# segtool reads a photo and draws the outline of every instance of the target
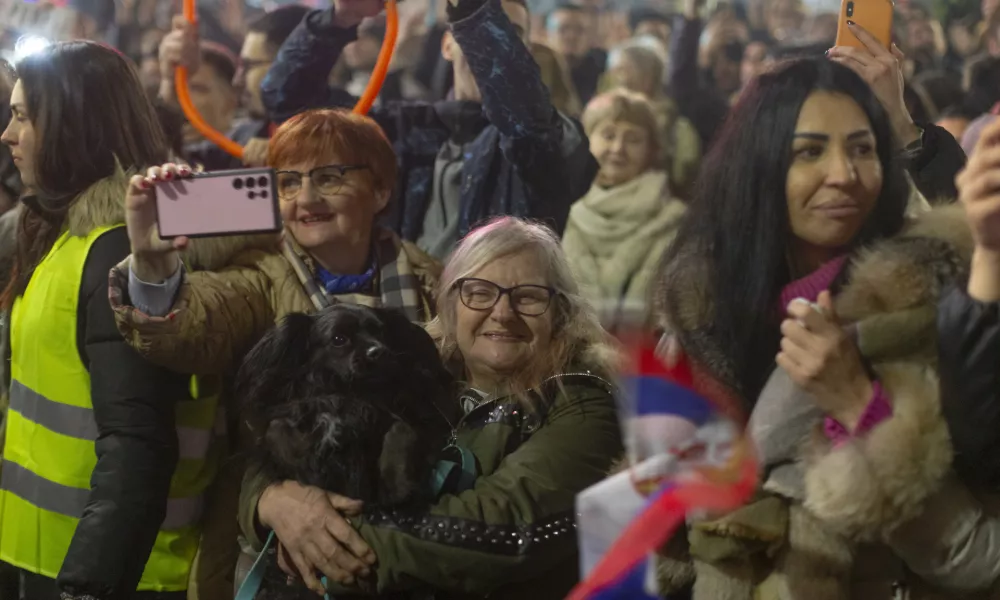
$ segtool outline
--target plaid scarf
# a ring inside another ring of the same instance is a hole
[[[419,279],[414,273],[408,257],[398,236],[390,230],[377,227],[374,232],[376,239],[374,243],[377,272],[377,286],[373,294],[357,293],[330,296],[315,278],[316,266],[312,258],[287,235],[283,241],[282,250],[284,256],[292,266],[308,296],[318,310],[322,310],[337,302],[346,302],[374,308],[393,308],[401,310],[411,321],[420,322],[428,320],[427,307]]]

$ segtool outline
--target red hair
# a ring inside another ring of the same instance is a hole
[[[391,192],[395,186],[397,174],[396,156],[392,146],[379,125],[370,118],[340,109],[318,109],[300,113],[279,126],[270,140],[268,155],[268,165],[279,170],[297,165],[314,163],[318,166],[334,162],[342,165],[367,167],[374,193]]]

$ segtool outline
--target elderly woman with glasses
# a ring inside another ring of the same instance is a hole
[[[463,469],[468,485],[448,488],[428,508],[408,511],[383,510],[289,481],[273,481],[260,474],[248,474],[240,502],[240,522],[247,540],[258,550],[271,530],[280,542],[279,562],[317,592],[325,591],[320,581],[324,574],[331,598],[363,592],[406,596],[419,590],[440,598],[563,598],[576,581],[578,572],[574,509],[575,495],[605,476],[622,447],[611,380],[616,356],[591,309],[579,294],[556,235],[542,226],[507,217],[471,232],[454,251],[443,273],[437,296],[438,316],[428,327],[449,367],[467,386],[458,399],[465,414],[454,432],[454,448],[468,458]]]
[[[157,182],[190,175],[190,168],[171,164],[150,169],[146,176],[133,177],[126,198],[126,216],[132,256],[112,271],[110,293],[118,327],[130,345],[149,360],[178,372],[199,375],[199,388],[213,389],[238,367],[246,353],[274,323],[290,313],[311,313],[337,302],[397,308],[419,323],[429,321],[434,315],[433,293],[441,266],[417,248],[375,224],[376,217],[386,208],[396,180],[396,156],[380,127],[371,120],[342,111],[324,110],[303,113],[281,125],[269,144],[269,164],[276,169],[280,209],[284,222],[284,235],[240,236],[164,242],[156,233],[155,195]],[[242,455],[250,437],[242,434],[236,418],[225,429],[230,456],[225,459],[209,500],[197,569],[197,586],[202,597],[231,597],[232,576],[238,554],[235,514],[243,471]]]
[[[441,266],[411,243],[401,241],[394,233],[376,225],[376,217],[386,209],[396,178],[396,155],[378,125],[368,118],[333,109],[304,112],[279,127],[269,144],[269,164],[276,170],[280,209],[284,224],[284,235],[161,241],[156,231],[155,195],[157,183],[191,175],[190,167],[173,165],[151,168],[146,176],[133,177],[126,201],[132,256],[112,274],[112,299],[120,328],[134,347],[151,359],[181,372],[220,375],[239,365],[244,353],[277,321],[292,312],[311,313],[337,302],[402,309],[413,321],[428,322],[434,315],[433,291]]]

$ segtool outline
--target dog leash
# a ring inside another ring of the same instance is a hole
[[[474,454],[466,448],[452,444],[445,448],[444,453],[454,455],[457,460],[446,458],[438,461],[431,476],[430,486],[433,498],[437,499],[446,488],[453,493],[460,493],[474,487],[476,476],[476,466]]]
[[[446,455],[450,454],[458,460],[444,459],[438,461],[431,476],[430,483],[433,498],[438,498],[445,489],[449,489],[456,493],[471,489],[474,485],[476,477],[476,466],[474,454],[467,449],[456,445],[450,445],[444,451]],[[265,559],[276,538],[273,529],[269,534],[263,548],[257,557],[235,596],[235,600],[254,600],[262,585],[267,565]],[[327,576],[322,576],[321,581],[324,588],[328,587]],[[324,594],[324,600],[331,600],[330,594]]]
[[[263,548],[259,554],[239,589],[234,600],[254,600],[262,585],[266,566],[265,559],[276,538],[273,529],[269,534]],[[324,575],[320,580],[325,589],[327,586],[327,579]],[[324,600],[331,600],[330,594],[324,594]]]

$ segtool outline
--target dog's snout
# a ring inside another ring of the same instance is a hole
[[[366,357],[370,360],[376,360],[380,358],[385,352],[385,347],[380,344],[374,344],[369,346],[365,352]]]

